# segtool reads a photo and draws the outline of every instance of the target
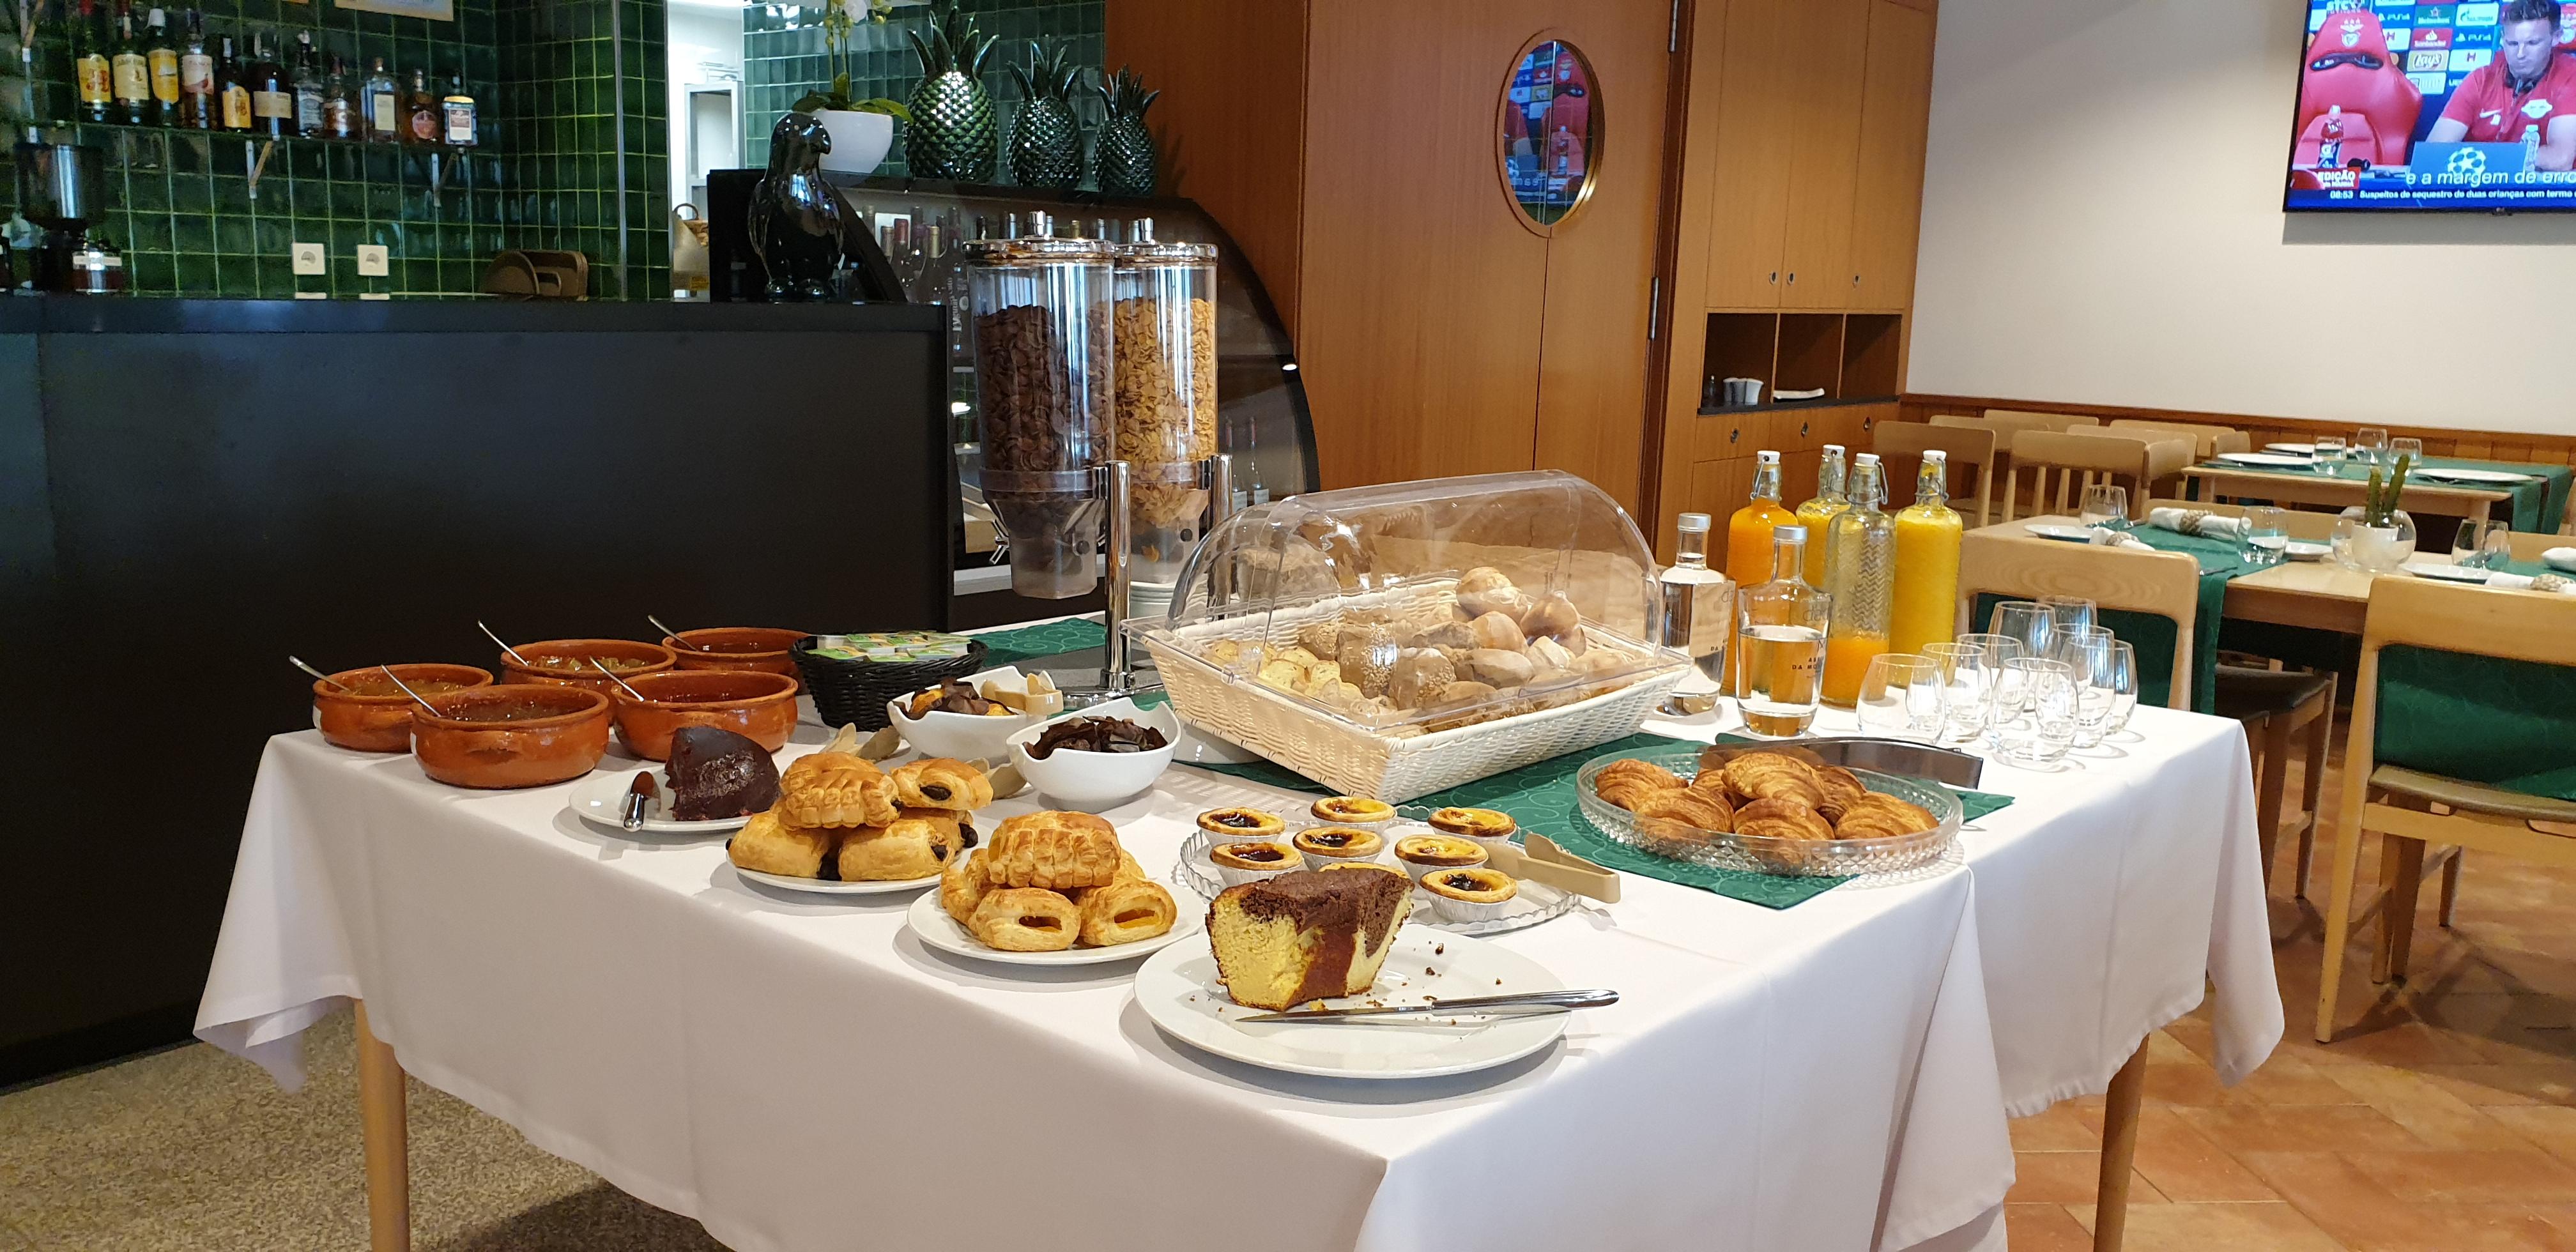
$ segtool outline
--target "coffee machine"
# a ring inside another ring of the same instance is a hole
[[[14,145],[17,202],[21,213],[42,232],[33,248],[34,287],[41,292],[99,291],[98,259],[106,250],[92,246],[87,234],[89,224],[105,211],[104,156],[98,149],[70,143],[68,131],[50,135],[31,130],[28,138]]]

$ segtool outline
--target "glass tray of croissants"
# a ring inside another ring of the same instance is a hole
[[[1582,765],[1576,774],[1579,805],[1587,820],[1607,836],[1655,856],[1718,868],[1782,876],[1849,877],[1906,873],[1944,860],[1964,819],[1961,799],[1936,783],[1870,771],[1815,764],[1788,754],[1754,749],[1680,749],[1606,755]]]

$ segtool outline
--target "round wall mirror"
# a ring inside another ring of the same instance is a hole
[[[1502,111],[1500,140],[1503,172],[1509,193],[1527,221],[1542,229],[1552,227],[1583,204],[1592,183],[1592,167],[1600,160],[1602,116],[1593,69],[1577,48],[1565,41],[1550,39],[1534,43],[1523,54],[1507,81]]]

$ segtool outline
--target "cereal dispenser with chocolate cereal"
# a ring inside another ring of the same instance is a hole
[[[1155,242],[1150,219],[1137,223],[1137,240],[1118,248],[1113,315],[1116,366],[1113,409],[1117,455],[1131,465],[1130,572],[1139,583],[1169,585],[1176,580],[1190,552],[1213,520],[1207,517],[1218,453],[1217,366],[1215,296],[1216,250],[1213,245]]]
[[[1113,461],[1112,245],[1099,241],[1030,237],[973,241],[966,245],[977,381],[983,491],[1008,542],[1014,593],[1034,598],[1063,599],[1086,595],[1099,584],[1093,562],[1104,520],[1099,472]]]

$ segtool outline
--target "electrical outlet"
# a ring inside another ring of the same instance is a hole
[[[389,277],[389,253],[387,247],[380,245],[359,245],[356,250],[358,272],[363,277]]]
[[[326,248],[323,244],[298,241],[291,244],[292,272],[300,276],[308,275],[317,276],[326,274]]]

